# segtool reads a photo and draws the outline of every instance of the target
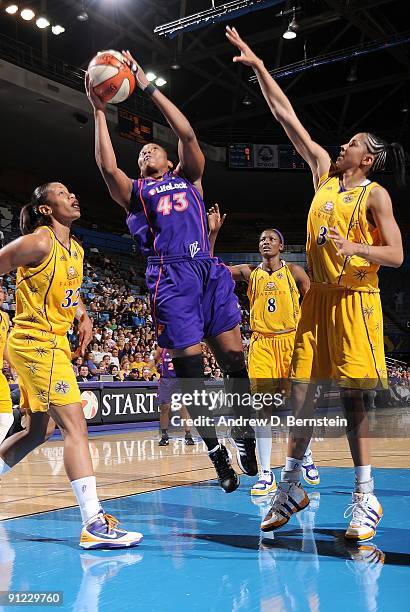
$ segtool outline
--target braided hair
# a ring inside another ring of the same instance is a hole
[[[385,169],[388,162],[392,163],[397,184],[401,187],[404,187],[406,183],[406,169],[405,154],[401,145],[398,142],[388,143],[372,133],[365,133],[367,150],[375,157],[371,169],[371,173],[379,172]]]
[[[44,225],[51,225],[51,220],[50,216],[43,215],[39,210],[40,206],[47,203],[49,187],[54,182],[52,181],[36,187],[31,196],[30,202],[23,207],[20,213],[20,230],[23,235],[30,234],[37,228]]]

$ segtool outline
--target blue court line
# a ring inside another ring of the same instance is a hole
[[[258,523],[267,510],[266,504],[253,505],[248,489],[254,479],[242,476],[240,489],[231,495],[224,494],[214,480],[104,501],[105,510],[117,516],[126,527],[142,531],[145,538],[138,548],[122,551],[98,551],[82,552],[78,547],[80,520],[77,508],[68,508],[0,522],[0,582],[2,590],[60,590],[64,592],[64,609],[76,611],[140,610],[158,612],[189,610],[224,612],[261,610],[294,612],[312,610],[344,612],[349,608],[354,612],[383,610],[401,612],[410,608],[410,470],[385,468],[374,470],[378,496],[385,510],[375,540],[360,547],[348,545],[342,537],[348,521],[342,514],[349,502],[354,472],[346,468],[321,468],[321,486],[307,488],[312,500],[310,506],[272,537],[261,538]]]

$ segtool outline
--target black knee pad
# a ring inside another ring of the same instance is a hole
[[[177,378],[181,378],[202,379],[204,376],[204,371],[203,358],[201,354],[192,356],[172,358],[172,361]]]

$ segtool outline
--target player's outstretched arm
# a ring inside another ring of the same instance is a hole
[[[226,218],[226,214],[221,215],[218,204],[216,202],[208,211],[207,215],[208,219],[209,235],[211,255],[212,257],[214,254],[214,250],[217,236]],[[252,268],[246,264],[240,264],[233,266],[228,266],[234,281],[241,281],[248,282]]]
[[[233,58],[233,62],[240,62],[252,68],[256,75],[263,94],[274,116],[281,124],[289,138],[298,152],[309,165],[313,174],[316,187],[320,177],[329,171],[331,160],[326,150],[312,140],[309,134],[299,120],[288,98],[266,69],[262,61],[241,38],[236,29],[228,26],[226,30],[226,35],[229,41],[240,50],[240,55]]]
[[[211,256],[215,255],[214,254],[214,250],[217,236],[226,218],[226,214],[221,215],[219,208],[219,206],[216,202],[214,205],[210,207],[207,214],[209,231],[210,251]]]
[[[29,267],[35,267],[39,265],[46,259],[50,252],[52,245],[52,241],[49,233],[46,229],[41,229],[37,232],[20,237],[8,244],[0,250],[0,275],[4,275],[21,266]]]
[[[194,131],[188,120],[185,116],[162,92],[155,88],[151,96],[152,100],[159,109],[169,124],[178,139],[178,148],[179,162],[176,172],[182,175],[189,181],[197,184],[197,187],[201,189],[200,184],[204,169],[205,163],[205,158],[200,148]],[[123,53],[136,75],[137,84],[140,89],[144,91],[149,86],[149,82],[143,70],[128,51]]]
[[[95,157],[97,165],[109,190],[110,194],[114,201],[127,210],[129,209],[132,189],[132,180],[121,170],[118,167],[108,128],[105,113],[105,105],[95,93],[90,85],[89,76],[87,72],[85,79],[85,89],[90,102],[94,110],[95,128]]]
[[[375,246],[349,241],[338,232],[337,227],[330,228],[329,234],[329,238],[333,240],[338,248],[338,254],[347,257],[358,256],[370,262],[386,266],[396,268],[401,266],[403,262],[403,250],[401,233],[393,213],[393,209],[391,199],[386,189],[380,186],[372,190],[367,201],[367,209],[371,216],[374,224],[378,229],[381,239],[381,246]]]

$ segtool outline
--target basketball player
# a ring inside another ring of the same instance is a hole
[[[148,80],[142,69],[128,52],[124,52],[124,58],[134,70],[139,88],[149,96],[168,122],[178,139],[179,162],[174,172],[163,147],[153,143],[143,146],[137,159],[140,178],[133,180],[118,168],[105,117],[105,106],[94,92],[86,75],[87,94],[94,109],[96,161],[112,197],[127,212],[127,224],[142,253],[148,256],[146,279],[150,294],[153,315],[159,346],[169,350],[177,377],[182,379],[185,390],[190,379],[204,386],[201,341],[205,338],[220,366],[236,389],[242,384],[241,390],[249,388],[249,381],[245,364],[240,329],[240,310],[234,291],[234,283],[226,267],[211,257],[201,183],[205,160],[191,125],[175,105]],[[207,421],[196,428],[204,441],[216,470],[220,484],[226,492],[233,492],[239,485],[239,478],[231,466],[227,450],[218,443],[215,428],[206,412],[206,406],[190,406],[190,416],[206,417]],[[231,432],[239,466],[248,475],[257,475],[254,432],[247,422],[247,427],[234,427]],[[246,420],[251,415],[249,410],[243,416]],[[237,415],[241,406],[235,406]]]
[[[248,368],[253,393],[272,393],[281,389],[280,384],[287,385],[294,346],[295,333],[299,317],[299,290],[303,297],[310,287],[309,277],[301,266],[286,262],[280,257],[284,247],[284,237],[278,229],[266,229],[261,233],[259,241],[259,251],[262,258],[261,265],[255,266],[244,264],[229,266],[233,279],[237,282],[246,282],[248,286],[248,296],[250,304],[250,323],[252,334],[248,356]],[[251,489],[251,495],[266,495],[276,490],[276,480],[270,464],[272,445],[272,434],[270,422],[268,424],[255,426],[256,447],[259,466],[259,479]],[[208,211],[208,222],[210,230],[210,243],[213,252],[218,233],[224,222],[226,215],[221,216],[217,203]],[[319,473],[314,463],[309,444],[303,459],[302,468],[304,478],[310,485],[317,485],[320,481]],[[264,409],[260,416],[270,421],[271,409]]]
[[[384,168],[388,156],[392,158],[398,176],[404,182],[405,169],[403,149],[395,143],[390,145],[371,133],[358,133],[342,146],[334,166],[327,152],[311,138],[297,117],[287,97],[265,68],[263,63],[241,39],[237,31],[227,27],[227,37],[242,53],[233,59],[253,68],[263,93],[275,118],[280,122],[295,148],[311,167],[316,192],[308,216],[307,255],[311,286],[302,303],[290,374],[295,381],[292,387],[292,405],[296,416],[312,417],[314,385],[307,383],[319,379],[331,380],[340,386],[348,421],[348,438],[355,470],[355,485],[348,513],[352,517],[344,537],[357,541],[372,539],[382,515],[382,508],[374,492],[370,461],[368,418],[364,408],[363,389],[387,385],[383,338],[383,322],[377,274],[380,265],[399,267],[403,261],[403,251],[400,231],[394,217],[390,196],[386,190],[368,177]],[[286,524],[292,515],[308,506],[309,500],[300,483],[301,463],[310,435],[309,428],[290,433],[288,455],[276,496],[261,526],[262,530],[274,530]]]
[[[3,365],[3,357],[9,362],[6,345],[10,326],[10,322],[8,314],[1,310],[5,297],[4,290],[0,287],[0,443],[3,441],[12,425],[14,420],[13,415],[10,388],[7,380],[2,371]]]
[[[181,391],[176,385],[176,376],[171,356],[167,350],[159,347],[156,352],[155,359],[156,364],[161,364],[160,371],[160,378],[158,382],[158,400],[160,408],[160,420],[161,438],[159,442],[159,446],[165,446],[169,445],[169,439],[168,430],[170,414],[170,407],[172,395]],[[182,406],[180,410],[180,414],[184,424],[185,434],[185,445],[195,445],[189,426],[186,421],[190,418],[186,406]]]
[[[36,188],[29,203],[21,210],[20,227],[23,235],[0,250],[0,275],[17,268],[16,291],[16,314],[8,342],[8,348],[11,361],[18,374],[22,406],[30,416],[30,428],[13,435],[0,445],[0,476],[5,474],[31,451],[44,442],[50,417],[58,424],[64,440],[64,465],[80,508],[83,524],[80,541],[80,548],[113,548],[136,545],[142,538],[142,534],[127,532],[117,528],[118,521],[109,515],[104,514],[97,496],[96,483],[88,443],[87,428],[83,413],[79,389],[70,360],[70,350],[67,334],[75,316],[79,321],[80,348],[82,355],[92,336],[92,324],[79,297],[83,274],[83,249],[70,233],[71,224],[81,216],[78,199],[60,182],[50,182]]]

